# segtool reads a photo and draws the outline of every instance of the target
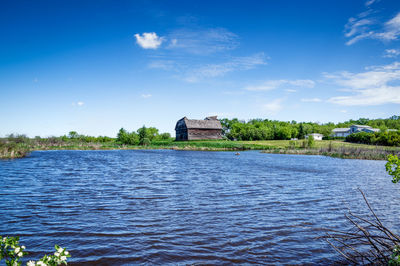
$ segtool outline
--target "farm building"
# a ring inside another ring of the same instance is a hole
[[[313,133],[309,134],[306,136],[305,137],[307,140],[309,136],[312,136],[314,140],[322,140],[323,136],[323,134],[316,133]]]
[[[372,126],[360,125],[353,125],[349,128],[336,128],[332,130],[334,138],[335,137],[345,137],[353,133],[364,132],[371,133],[378,132],[381,130],[374,128],[370,127]]]
[[[222,139],[222,127],[220,122],[217,118],[217,116],[211,116],[206,118],[203,120],[199,120],[189,119],[185,117],[177,121],[175,129],[176,133],[176,141],[185,140],[192,140],[215,139]]]

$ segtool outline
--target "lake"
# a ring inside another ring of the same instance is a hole
[[[0,161],[0,235],[19,235],[30,254],[27,258],[39,259],[46,253],[53,252],[54,244],[58,244],[70,251],[72,256],[69,260],[71,265],[78,264],[128,265],[135,264],[179,265],[194,264],[302,264],[331,263],[341,258],[326,242],[315,238],[325,234],[321,227],[341,229],[350,228],[343,215],[350,209],[357,214],[367,214],[366,206],[357,188],[361,188],[366,194],[371,204],[387,226],[393,229],[400,229],[400,208],[393,203],[400,200],[400,185],[392,184],[391,179],[384,171],[385,161],[346,160],[320,156],[265,154],[254,151],[241,152],[240,156],[235,156],[234,152],[213,152],[158,150],[117,150],[113,151],[35,151],[28,158]]]

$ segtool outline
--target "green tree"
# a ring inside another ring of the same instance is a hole
[[[123,128],[121,128],[118,133],[117,136],[117,142],[120,142],[121,144],[132,145],[136,145],[139,143],[139,139],[138,135],[134,132],[129,133]]]
[[[284,140],[286,140],[291,138],[291,128],[288,126],[279,126],[276,128],[275,135],[275,139]]]
[[[313,136],[309,135],[308,137],[307,144],[309,148],[310,148],[314,147],[315,141]]]
[[[148,136],[148,132],[146,127],[145,126],[144,124],[143,127],[138,129],[137,131],[139,138],[139,143],[140,145],[144,145],[144,139],[148,139],[149,140]]]
[[[75,139],[79,137],[79,134],[75,131],[70,131],[68,135],[69,138],[71,139]]]
[[[150,141],[154,140],[159,134],[159,130],[157,128],[153,127],[148,127],[150,128],[146,128],[146,137],[149,138]]]
[[[303,123],[300,123],[298,134],[298,139],[304,139],[305,135],[304,130]]]
[[[157,137],[161,140],[169,140],[171,137],[170,133],[163,133],[161,134]]]
[[[393,179],[392,180],[393,183],[398,183],[400,180],[400,158],[397,157],[399,156],[393,155],[388,155],[388,161],[385,166],[386,168],[387,173],[392,176]]]

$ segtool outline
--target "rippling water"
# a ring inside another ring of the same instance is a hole
[[[357,188],[363,189],[375,209],[389,227],[400,228],[399,216],[400,211],[392,202],[399,201],[400,187],[391,183],[385,172],[383,161],[345,160],[319,156],[306,156],[263,154],[256,152],[242,152],[240,156],[235,156],[233,152],[207,152],[160,150],[124,151],[56,151],[34,152],[27,158],[16,160],[0,161],[0,235],[19,235],[30,252],[29,258],[37,259],[53,249],[54,243],[68,248],[72,255],[71,264],[127,265],[132,264],[252,264],[299,264],[328,263],[338,259],[338,255],[324,242],[315,238],[324,234],[320,227],[347,228],[343,214],[350,208],[357,213],[366,213],[366,209]]]

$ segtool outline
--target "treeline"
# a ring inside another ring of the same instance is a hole
[[[117,135],[117,138],[113,138],[106,136],[99,136],[97,137],[85,135],[80,134],[75,131],[71,131],[66,135],[61,136],[57,137],[53,136],[44,138],[37,136],[33,138],[30,138],[23,134],[11,134],[4,138],[0,139],[0,143],[14,143],[18,144],[41,145],[56,145],[68,143],[72,144],[77,143],[109,143],[131,145],[147,145],[153,142],[158,141],[172,140],[170,133],[162,133],[160,134],[158,129],[154,127],[144,127],[138,129],[137,131],[129,132],[123,128],[120,129]]]
[[[395,146],[400,146],[400,131],[392,131],[388,132],[379,132],[371,133],[361,132],[352,134],[346,137],[346,142],[358,143],[374,145]]]
[[[357,120],[351,120],[341,123],[336,124],[332,123],[318,124],[320,123],[288,121],[288,122],[264,119],[253,119],[246,122],[236,119],[220,119],[223,129],[223,134],[227,139],[234,140],[286,140],[294,138],[300,139],[304,139],[307,134],[314,133],[318,133],[323,134],[325,139],[331,139],[332,130],[335,128],[342,128],[349,127],[354,124],[361,125],[366,125],[386,131],[388,129],[396,129],[400,130],[400,116],[393,116],[387,119],[376,119],[372,120],[364,118],[361,118]]]
[[[101,136],[97,137],[78,134],[76,131],[72,131],[67,135],[57,137],[53,136],[44,138],[37,136],[33,138],[30,138],[23,134],[9,134],[6,138],[0,139],[0,143],[15,143],[19,144],[42,145],[54,145],[67,142],[76,143],[101,143],[114,142],[116,138],[112,138],[105,136]]]
[[[116,141],[119,143],[129,145],[149,145],[153,142],[158,141],[163,141],[170,140],[172,136],[168,133],[162,133],[160,134],[158,129],[154,127],[150,127],[146,128],[144,125],[141,129],[140,127],[135,133],[135,131],[129,132],[122,128],[118,132]]]

